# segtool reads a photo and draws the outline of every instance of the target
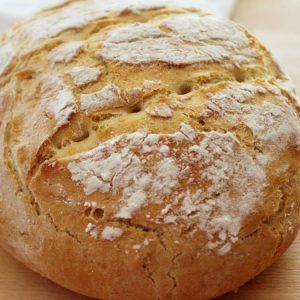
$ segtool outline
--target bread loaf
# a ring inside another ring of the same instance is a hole
[[[184,1],[167,1],[88,0],[84,1],[69,1],[62,5],[45,11],[17,26],[1,38],[0,47],[0,245],[31,269],[65,287],[85,295],[105,300],[190,299],[211,299],[238,288],[268,267],[281,256],[295,238],[299,227],[300,143],[299,107],[293,87],[264,46],[240,25],[205,12]]]

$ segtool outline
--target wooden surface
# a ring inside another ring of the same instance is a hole
[[[272,49],[276,56],[280,59],[296,85],[300,92],[300,0],[240,0],[232,17],[239,22],[244,24],[266,44]],[[219,300],[300,300],[300,235],[297,240],[284,256],[273,266],[241,289],[238,294],[229,294],[218,299]],[[87,300],[88,298],[72,293],[61,288],[27,269],[6,254],[0,248],[0,300]]]

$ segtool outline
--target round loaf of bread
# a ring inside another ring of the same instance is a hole
[[[69,1],[60,6],[43,12],[19,25],[2,37],[0,45],[0,244],[11,254],[33,270],[65,287],[85,295],[108,300],[209,299],[237,289],[269,266],[284,253],[295,237],[299,227],[300,149],[299,106],[292,86],[266,49],[241,26],[198,9],[187,1],[141,0],[85,1]]]

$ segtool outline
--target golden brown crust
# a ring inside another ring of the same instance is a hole
[[[62,285],[83,294],[104,299],[208,299],[236,289],[268,267],[283,254],[295,237],[300,223],[299,170],[299,148],[300,142],[299,107],[287,80],[265,48],[242,27],[194,9],[166,7],[157,0],[151,6],[138,1],[126,10],[126,1],[119,0],[104,9],[102,1],[70,1],[61,7],[46,11],[8,33],[0,47],[0,58],[6,57],[8,64],[0,64],[0,116],[1,120],[0,143],[0,241],[4,248],[32,269]],[[15,50],[9,58],[6,51],[13,46]],[[69,22],[57,22],[56,17]]]

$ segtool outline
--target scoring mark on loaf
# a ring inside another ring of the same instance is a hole
[[[188,64],[206,62],[222,62],[226,59],[230,59],[231,64],[238,66],[242,63],[253,62],[259,54],[253,49],[249,49],[250,43],[245,33],[234,24],[227,20],[214,16],[201,16],[194,14],[184,14],[186,15],[173,17],[163,20],[160,24],[144,23],[137,23],[113,29],[107,35],[103,47],[97,54],[109,60],[116,60],[125,63],[135,64],[148,63],[155,61],[165,62],[172,64]],[[164,26],[169,29],[166,33],[159,26]]]
[[[30,114],[28,114],[28,105],[25,110],[21,101],[16,104],[21,106],[17,110],[21,115],[22,123],[19,125],[22,129],[20,136],[18,138],[18,143],[12,146],[12,150],[13,156],[22,170],[20,173],[21,176],[26,176],[31,167],[31,163],[36,159],[38,151],[45,141],[51,137],[63,126],[69,123],[70,116],[77,111],[76,101],[72,92],[59,77],[53,75],[42,79],[39,83],[40,89],[40,100],[35,106],[31,108]]]
[[[96,158],[86,157],[79,158],[74,162],[72,175],[74,180],[82,183],[86,190],[92,189],[91,193],[99,191],[104,192],[103,188],[108,184],[108,192],[120,191],[122,195],[122,202],[115,216],[122,218],[130,218],[155,201],[162,206],[166,199],[170,203],[161,210],[161,218],[157,218],[156,223],[175,224],[181,220],[197,223],[199,229],[207,233],[209,249],[216,250],[222,255],[227,253],[235,242],[246,211],[252,209],[261,198],[264,185],[264,171],[261,166],[273,158],[261,157],[255,161],[240,146],[232,135],[213,132],[199,134],[190,127],[183,124],[180,131],[172,135],[156,135],[146,131],[123,136],[98,147],[96,153],[90,152]],[[231,23],[210,16],[202,17],[191,14],[187,17],[179,16],[170,18],[158,24],[137,24],[126,27],[128,35],[122,34],[123,40],[118,36],[122,28],[114,29],[108,33],[106,43],[100,53],[111,46],[113,50],[111,54],[113,59],[120,57],[130,63],[136,63],[159,60],[177,64],[199,62],[222,62],[228,59],[235,66],[256,60],[257,55],[256,50],[248,48],[249,42],[244,33]],[[67,123],[71,114],[77,110],[72,92],[62,82],[56,78],[41,85],[41,100],[34,112],[34,117],[27,119],[22,141],[37,148],[54,132]],[[82,27],[93,19],[111,13],[110,9],[120,9],[128,6],[128,1],[116,1],[106,4],[106,12],[98,1],[75,2],[57,12],[52,12],[23,26],[32,39],[23,40],[23,30],[19,29],[22,37],[16,44],[21,45],[25,52],[33,46],[27,40],[35,41],[54,36],[67,29]],[[145,86],[122,91],[116,86],[106,86],[107,90],[86,95],[86,103],[82,102],[82,108],[91,99],[92,109],[105,109],[106,104],[112,105],[121,100],[134,105],[154,90]],[[257,136],[265,134],[265,125],[276,125],[274,119],[280,123],[284,121],[283,115],[288,118],[289,110],[285,104],[278,109],[273,103],[265,102],[259,110],[254,110],[246,117],[238,116],[236,120],[245,122]],[[82,41],[60,45],[49,54],[50,63],[68,63],[75,59],[82,49]],[[19,47],[12,47],[7,41],[0,49],[0,75],[10,69],[14,55],[12,50]],[[84,78],[82,70],[77,69],[70,72],[75,84],[79,86],[97,80],[95,73]],[[151,116],[171,117],[173,104],[168,107],[163,104],[146,110]],[[110,227],[104,230],[101,235],[104,239],[111,240],[121,235],[121,229]],[[227,187],[229,186],[236,192],[241,203],[241,208],[232,202]],[[89,223],[85,231],[97,239],[100,233],[94,224]],[[190,187],[173,199],[174,193],[186,181]],[[148,6],[142,1],[133,1],[130,8]],[[125,45],[134,50],[128,54],[121,53]],[[155,3],[161,5],[163,1],[149,1],[149,8]],[[286,134],[285,129],[274,126],[279,133]],[[104,168],[101,174],[92,166]],[[122,174],[127,184],[119,183]],[[140,139],[141,145],[131,142]],[[166,47],[171,50],[167,58]],[[182,89],[181,95],[190,91]],[[106,149],[103,145],[109,145],[112,149]],[[252,128],[254,119],[257,128]],[[139,178],[132,177],[135,171]],[[136,49],[145,51],[137,54]],[[264,135],[263,142],[269,142]],[[215,100],[216,108],[220,99]],[[62,17],[67,13],[70,18]],[[200,185],[203,190],[196,190]],[[76,169],[80,163],[80,170]],[[123,159],[127,165],[122,164]],[[72,162],[69,166],[71,172]],[[35,32],[40,27],[39,32]]]
[[[101,110],[121,107],[126,104],[133,108],[147,97],[151,96],[154,92],[162,87],[162,82],[153,80],[154,81],[145,80],[142,86],[138,87],[128,88],[123,91],[118,87],[112,84],[104,86],[101,90],[94,93],[86,94],[82,94],[80,97],[81,109],[88,114]]]
[[[263,192],[265,185],[265,171],[240,145],[232,134],[223,134],[215,132],[196,132],[190,125],[182,124],[181,130],[173,134],[153,134],[145,130],[119,136],[102,144],[89,152],[77,156],[67,165],[73,180],[82,184],[86,195],[90,195],[96,192],[118,194],[122,194],[118,208],[115,212],[115,218],[129,219],[140,212],[143,208],[153,204],[168,205],[156,219],[157,223],[171,224],[181,220],[190,223],[196,224],[199,229],[205,232],[209,241],[208,247],[224,254],[230,250],[231,244],[235,243],[244,218],[263,198]]]

